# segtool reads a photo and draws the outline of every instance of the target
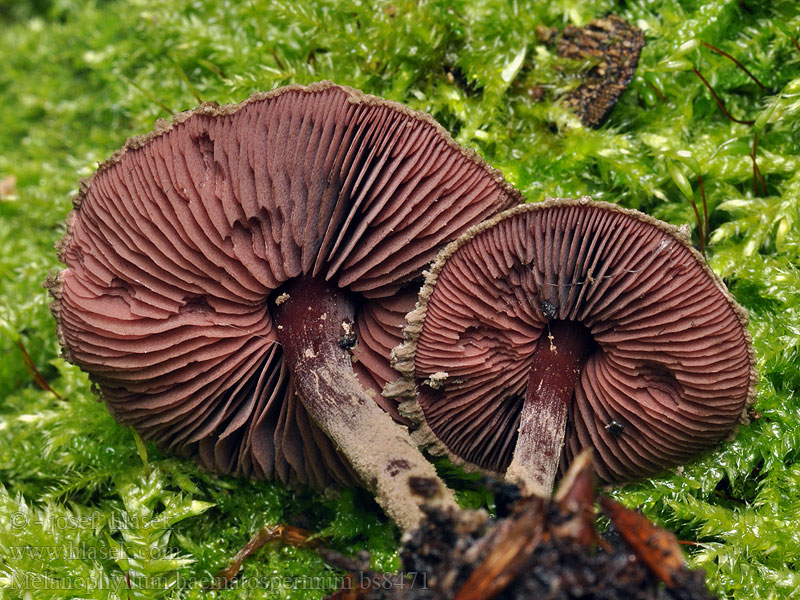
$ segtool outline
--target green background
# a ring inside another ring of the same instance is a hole
[[[703,175],[711,222],[710,264],[749,312],[760,374],[756,420],[740,429],[734,440],[677,473],[612,492],[678,533],[692,564],[706,570],[711,587],[724,598],[787,598],[798,595],[800,547],[800,401],[797,397],[800,288],[798,215],[800,144],[800,7],[795,0],[680,2],[674,0],[503,2],[496,0],[250,2],[139,0],[104,2],[0,0],[0,449],[0,598],[200,598],[203,584],[265,523],[290,522],[309,527],[342,552],[372,551],[375,569],[396,569],[398,534],[365,493],[351,490],[325,498],[271,484],[215,477],[199,472],[191,463],[164,456],[113,421],[95,398],[85,375],[61,360],[42,280],[57,264],[52,244],[61,237],[79,178],[87,176],[129,136],[151,130],[154,121],[207,100],[231,103],[287,83],[329,79],[429,111],[462,143],[479,151],[531,200],[582,194],[640,209],[675,224],[689,223],[698,233],[688,195],[700,202],[697,174]],[[556,97],[579,84],[579,73],[592,65],[561,59],[536,41],[535,26],[581,25],[613,11],[643,29],[647,40],[636,76],[605,127],[591,132],[557,104]],[[309,551],[270,545],[247,563],[238,584],[212,598],[315,597],[332,590],[338,574]],[[466,504],[492,503],[474,480],[442,467]],[[34,385],[17,342],[21,342],[60,399]],[[726,119],[692,68],[706,76],[732,116],[755,124],[738,124]],[[746,64],[763,88],[728,60],[698,42],[717,46]],[[765,184],[754,194],[752,150],[757,132],[756,160]],[[533,87],[544,86],[544,102],[533,102]]]

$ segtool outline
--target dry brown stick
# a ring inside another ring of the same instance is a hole
[[[754,130],[753,149],[751,155],[750,154],[753,165],[753,180],[754,196],[758,196],[758,182],[760,181],[762,188],[762,195],[766,197],[767,193],[766,184],[763,176],[757,163],[757,154],[758,132]]]
[[[734,64],[749,76],[762,90],[766,90],[766,87],[741,63],[735,58],[731,55],[712,45],[703,41],[699,42],[704,46],[710,49],[714,52],[723,56],[734,62]]]
[[[245,559],[254,553],[270,541],[279,540],[287,545],[306,548],[317,548],[321,542],[316,539],[309,539],[313,533],[302,529],[286,525],[273,525],[262,528],[235,556],[229,566],[216,574],[213,583],[206,589],[221,589],[237,576]]]
[[[667,102],[667,98],[666,97],[660,89],[653,83],[649,81],[645,78],[645,83],[650,86],[661,101],[665,103]]]
[[[753,125],[755,121],[751,120],[742,120],[734,118],[728,111],[722,101],[716,93],[711,85],[699,71],[696,67],[692,67],[693,72],[698,76],[711,93],[719,108],[728,119],[734,122],[747,125]]]
[[[502,530],[498,530],[492,549],[481,564],[474,570],[458,591],[454,600],[490,600],[502,591],[520,574],[527,563],[528,559],[545,536],[546,530],[541,498],[531,497],[522,500],[520,504],[525,502],[523,510],[514,511],[518,514],[509,518]]]
[[[63,400],[62,396],[55,391],[47,382],[38,370],[26,349],[21,340],[17,340],[16,342],[22,354],[24,365],[36,384],[42,389],[51,393],[58,399]]]
[[[637,511],[629,509],[610,498],[600,496],[599,501],[604,513],[608,516],[619,533],[635,554],[655,575],[669,587],[677,585],[680,580],[680,574],[685,571],[686,565],[676,537],[673,533],[658,527]]]
[[[706,237],[702,221],[695,201],[693,197],[688,197],[694,212],[698,226],[698,236],[700,244],[701,252],[704,258],[706,256],[705,243],[705,239]]]
[[[707,246],[710,238],[709,233],[709,222],[707,202],[702,174],[698,173],[698,183],[700,191],[702,201],[704,217],[705,225],[705,240]]]

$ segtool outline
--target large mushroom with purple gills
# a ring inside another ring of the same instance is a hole
[[[422,515],[406,484],[413,477],[436,478],[432,468],[411,441],[393,403],[379,394],[385,382],[396,377],[389,366],[389,350],[400,341],[404,314],[414,306],[422,269],[443,245],[477,223],[518,202],[521,196],[473,152],[460,147],[429,115],[325,81],[308,87],[293,86],[255,95],[241,104],[221,107],[208,104],[159,124],[152,133],[132,139],[80,187],[58,254],[67,267],[49,281],[60,340],[67,358],[88,372],[114,416],[167,449],[198,457],[203,466],[221,472],[322,487],[362,481],[401,527],[412,527]],[[430,501],[453,502],[450,492],[442,485]]]
[[[604,481],[622,481],[657,473],[713,446],[731,433],[754,398],[756,377],[746,314],[691,245],[686,232],[637,212],[584,198],[552,200],[515,207],[475,227],[443,250],[428,273],[416,310],[409,314],[405,344],[394,350],[394,365],[406,377],[386,390],[396,394],[413,393],[407,410],[423,425],[414,433],[419,441],[459,462],[521,482],[528,493],[550,495],[559,464],[563,467],[584,448],[593,447],[597,474]]]

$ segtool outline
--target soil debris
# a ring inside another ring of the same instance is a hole
[[[341,587],[328,600],[549,600],[714,600],[704,585],[704,572],[687,569],[677,537],[647,520],[640,512],[626,508],[610,498],[595,495],[590,453],[584,452],[575,459],[553,497],[521,496],[518,486],[498,481],[489,482],[495,497],[496,516],[490,519],[485,511],[426,507],[424,525],[406,536],[401,551],[402,569],[397,573],[381,573],[370,570],[368,553],[362,551],[355,559],[325,547],[322,541],[306,530],[286,525],[265,527],[239,552],[227,568],[216,575],[214,589],[220,589],[236,578],[245,559],[271,540],[298,547],[315,548],[326,563],[345,572]],[[595,507],[597,501],[611,523],[602,535],[597,531]],[[424,492],[426,482],[416,482],[414,493]]]
[[[596,529],[595,500],[590,459],[586,456],[571,468],[553,499],[531,496],[514,499],[520,493],[507,483],[497,483],[492,486],[498,498],[498,516],[490,520],[479,517],[480,511],[426,510],[426,523],[407,538],[401,552],[401,577],[358,570],[354,560],[342,589],[329,598],[336,600],[440,600],[541,599],[545,600],[590,599],[673,600],[709,600],[714,597],[706,590],[703,572],[687,569],[675,536],[651,523],[638,512],[625,508],[609,498],[599,498],[600,504],[612,523],[602,537]]]

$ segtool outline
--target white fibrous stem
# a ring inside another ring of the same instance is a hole
[[[420,505],[457,507],[452,493],[438,477],[433,467],[424,457],[414,443],[405,427],[395,422],[366,392],[353,371],[350,354],[337,343],[342,336],[351,334],[355,308],[345,293],[326,282],[305,278],[290,284],[287,298],[273,310],[278,327],[278,341],[283,345],[284,359],[293,376],[295,388],[310,415],[346,457],[388,515],[403,529],[408,530],[418,527],[423,517]]]

